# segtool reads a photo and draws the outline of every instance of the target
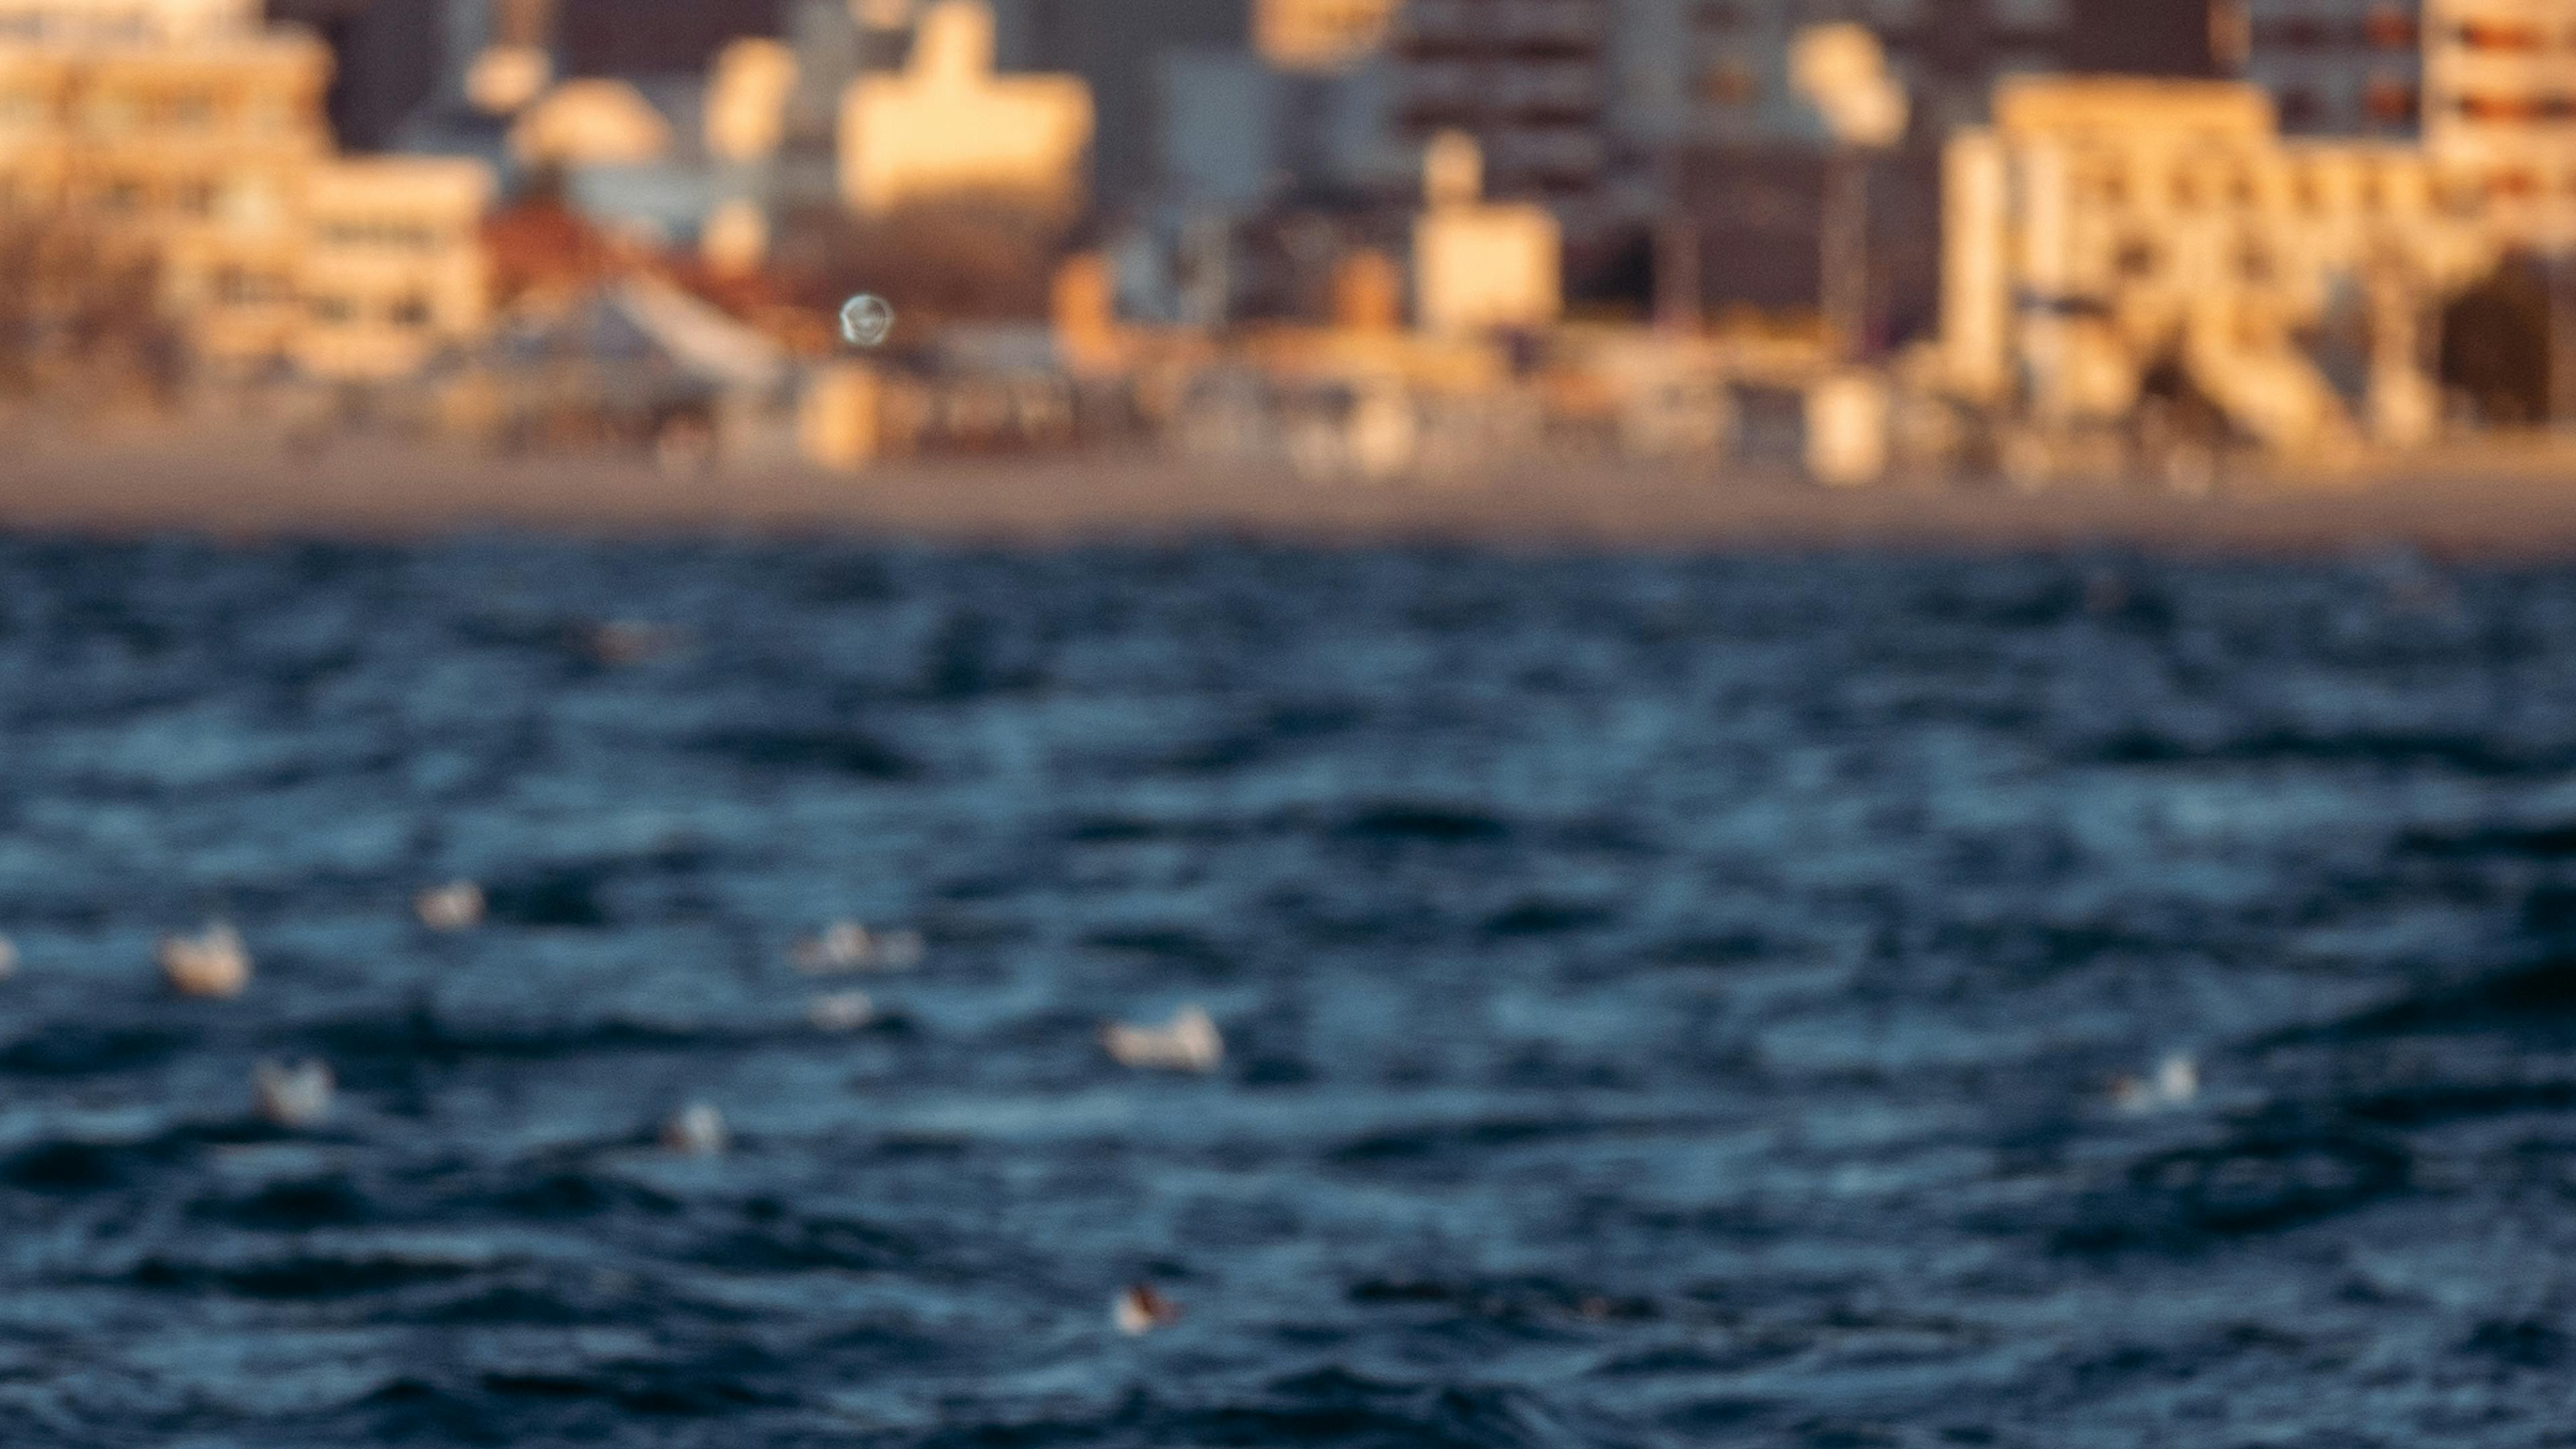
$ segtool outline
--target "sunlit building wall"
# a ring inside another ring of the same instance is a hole
[[[1281,69],[1296,71],[1339,71],[1359,63],[1383,50],[1399,0],[1254,0],[1253,30],[1255,45],[1264,60]]]
[[[303,315],[288,337],[288,354],[315,376],[355,379],[399,377],[416,369],[442,347],[465,344],[481,334],[488,319],[488,277],[477,229],[492,200],[493,177],[481,163],[461,159],[404,157],[336,160],[315,167],[305,180],[300,209],[298,284]]]
[[[925,13],[914,36],[909,64],[900,72],[859,75],[843,92],[839,132],[839,174],[843,204],[862,215],[880,215],[914,203],[964,199],[1000,200],[1066,214],[1079,210],[1087,198],[1085,165],[1094,123],[1090,90],[1078,77],[1067,75],[996,75],[994,14],[979,0],[941,0]]]
[[[2499,213],[2525,240],[2557,250],[2576,245],[2576,0],[2428,0],[2424,24],[2424,127],[2427,143],[2441,161],[2482,185]]]
[[[477,324],[480,314],[454,279],[480,266],[471,217],[480,217],[487,181],[469,208],[447,206],[441,180],[463,162],[381,161],[361,217],[352,215],[322,110],[331,57],[308,31],[260,24],[253,5],[181,0],[153,4],[59,1],[0,8],[0,205],[39,224],[63,223],[146,244],[159,258],[160,304],[180,323],[199,357],[221,366],[297,358],[327,372],[346,359],[372,373],[394,352],[423,357],[437,340]],[[349,253],[336,239],[354,227],[407,238],[373,265],[386,294],[427,299],[423,307],[386,303],[367,323],[385,335],[411,335],[416,346],[342,350],[313,345],[336,321],[312,291]],[[416,226],[424,205],[445,219],[428,233]]]
[[[2418,438],[2433,422],[2429,382],[2421,375],[2413,330],[2429,306],[2491,267],[2503,241],[2477,190],[2459,186],[2424,148],[2404,141],[2281,138],[2266,94],[2240,84],[2088,80],[2008,82],[1997,98],[1995,126],[1964,131],[1949,143],[1943,324],[1948,373],[1962,392],[1988,402],[2019,398],[2037,418],[2065,423],[2126,417],[2150,369],[2170,362],[2251,434],[2287,452],[2319,448],[2364,422],[2385,437]],[[2366,298],[2375,345],[2365,418],[2356,421],[2298,344],[2302,333],[2347,299]]]

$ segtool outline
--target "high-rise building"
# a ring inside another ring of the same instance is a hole
[[[2221,70],[2261,87],[2273,97],[2283,131],[2292,134],[2400,136],[2415,132],[2421,109],[2421,0],[2228,0],[2212,14],[2212,38]]]
[[[389,147],[401,122],[435,93],[441,73],[440,12],[437,0],[267,0],[266,13],[271,20],[301,25],[317,34],[331,50],[334,64],[325,107],[335,135],[344,148],[372,151]]]
[[[1615,157],[1611,137],[1615,0],[1408,0],[1396,18],[1392,39],[1394,121],[1402,142],[1417,149],[1438,133],[1460,131],[1474,140],[1483,156],[1486,191],[1497,199],[1541,199],[1555,207],[1573,230],[1595,225],[1610,212]]]

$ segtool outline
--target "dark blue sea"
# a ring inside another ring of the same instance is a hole
[[[2576,571],[2462,567],[2395,553],[2285,561],[1844,555],[1663,559],[1205,546],[1011,553],[783,543],[579,544],[506,539],[395,547],[0,541],[0,921],[22,963],[0,986],[0,1445],[271,1449],[390,1445],[839,1446],[2532,1446],[2576,1441]],[[1228,1054],[1207,1076],[1121,1068],[1095,1031],[1193,1004],[1215,1017]],[[924,933],[916,970],[819,982],[790,963],[794,942],[841,917]],[[156,938],[224,918],[257,963],[239,1000],[181,999],[152,966]],[[253,1064],[309,1056],[337,1071],[337,1113],[293,1130],[254,1113]],[[414,892],[459,877],[488,892],[482,929],[438,934],[413,919]],[[732,1128],[720,1157],[664,1151],[658,1124],[701,1100]],[[1161,1332],[1120,1334],[1111,1296],[1141,1281],[1183,1309]],[[837,1034],[807,1021],[816,992],[858,986],[878,1019]],[[2197,1093],[2117,1093],[2169,1059],[2197,1066]]]

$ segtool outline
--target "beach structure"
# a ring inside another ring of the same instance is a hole
[[[1561,225],[1546,207],[1533,203],[1496,203],[1485,200],[1482,150],[1474,138],[1463,131],[1435,135],[1425,149],[1424,207],[1414,226],[1413,251],[1416,316],[1424,330],[1442,334],[1465,334],[1497,329],[1541,327],[1554,321],[1562,310]]]

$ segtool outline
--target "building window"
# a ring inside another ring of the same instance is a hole
[[[398,326],[409,328],[425,327],[430,320],[431,312],[427,299],[416,294],[402,296],[396,301],[389,312],[390,320]]]
[[[2495,171],[2488,176],[2488,190],[2491,197],[2524,200],[2537,196],[2541,190],[2536,175],[2525,169],[2514,168]]]
[[[315,319],[321,323],[334,325],[346,323],[355,315],[355,309],[347,298],[335,296],[319,296],[311,300],[311,310]]]
[[[2534,52],[2547,48],[2546,35],[2539,26],[2500,19],[2478,19],[2463,22],[2456,30],[2456,42],[2469,49],[2502,52]]]
[[[2279,98],[2280,120],[2285,127],[2303,128],[2317,124],[2322,119],[2323,107],[2315,91],[2302,87],[2294,87],[2284,91]]]
[[[2419,26],[2414,16],[2399,8],[2384,6],[2371,10],[2362,23],[2363,43],[2370,48],[2383,51],[2412,53],[2418,49],[2420,41]]]
[[[2143,237],[2133,236],[2123,242],[2115,255],[2114,264],[2118,272],[2124,279],[2141,280],[2151,277],[2157,270],[2159,263],[2158,252],[2153,242]]]
[[[210,179],[194,179],[182,183],[177,190],[177,205],[182,212],[193,217],[203,217],[211,215],[217,188]]]
[[[1751,66],[1741,59],[1727,58],[1710,63],[1701,74],[1698,87],[1700,98],[1708,105],[1731,108],[1751,104],[1759,95],[1759,83]]]
[[[2265,22],[2256,27],[2255,42],[2256,48],[2292,51],[2311,51],[2325,48],[2332,39],[2323,21],[2312,17],[2298,16]]]
[[[2420,93],[2415,86],[2404,81],[2381,77],[2370,80],[2365,86],[2363,94],[2363,109],[2370,120],[2383,125],[2402,125],[2412,122],[2417,116],[2420,106]]]

